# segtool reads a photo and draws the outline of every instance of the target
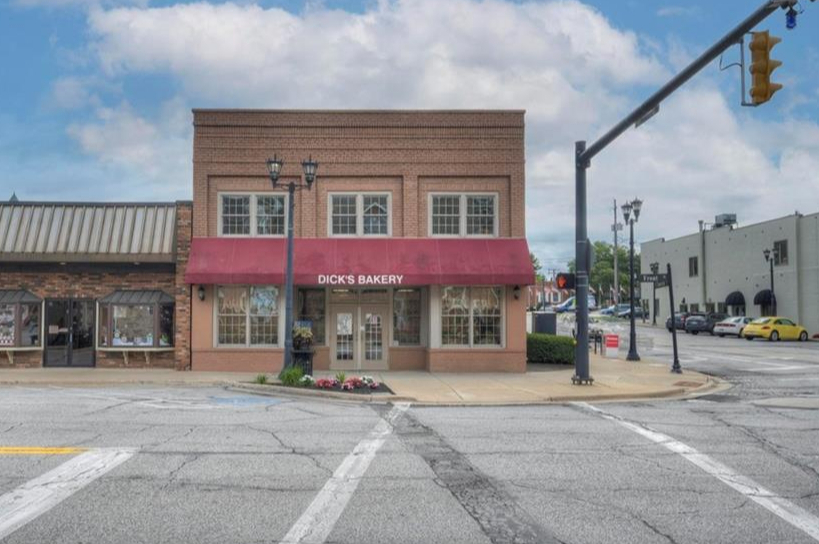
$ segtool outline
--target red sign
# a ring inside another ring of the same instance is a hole
[[[605,335],[604,339],[606,348],[619,348],[619,335]]]

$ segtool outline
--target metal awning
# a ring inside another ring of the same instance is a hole
[[[31,303],[37,303],[41,302],[41,299],[29,291],[23,290],[0,290],[0,304]]]
[[[758,292],[755,296],[753,301],[755,305],[771,305],[773,298],[769,289],[765,289]]]
[[[742,306],[746,305],[744,295],[738,291],[734,291],[727,296],[725,302],[726,306]]]
[[[171,295],[159,290],[117,290],[99,300],[103,304],[154,304],[173,303],[174,299]]]

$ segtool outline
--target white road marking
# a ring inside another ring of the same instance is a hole
[[[281,542],[288,544],[302,543],[307,544],[321,544],[326,540],[355,491],[360,481],[377,453],[393,430],[392,424],[409,408],[410,403],[397,403],[390,411],[385,419],[380,420],[366,438],[361,441],[339,466],[302,515],[296,522]]]
[[[100,448],[88,451],[71,459],[52,470],[23,484],[14,490],[0,497],[0,541],[4,538],[58,504],[99,477],[126,461],[137,452],[133,449]]]
[[[685,444],[644,425],[632,422],[583,402],[575,402],[574,405],[595,413],[601,417],[614,422],[680,455],[709,474],[807,534],[815,540],[819,541],[819,518],[786,499],[763,487],[754,481],[736,472],[731,468]]]

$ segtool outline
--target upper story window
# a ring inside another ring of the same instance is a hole
[[[219,222],[219,232],[221,236],[283,236],[286,231],[286,195],[272,194],[221,194],[220,199]]]
[[[498,225],[497,194],[431,194],[430,199],[430,220],[429,231],[432,236],[475,236],[493,237],[498,235]]]
[[[788,240],[782,240],[780,241],[775,241],[773,245],[774,266],[787,265],[788,263]]]
[[[698,277],[698,257],[694,256],[689,258],[689,277]]]
[[[366,193],[360,194],[343,193],[339,194],[330,194],[328,205],[329,209],[328,234],[332,236],[389,236],[391,232],[391,199],[389,193]]]

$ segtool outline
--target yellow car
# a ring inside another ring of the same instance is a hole
[[[805,328],[798,325],[789,319],[782,317],[764,317],[755,320],[745,326],[743,332],[743,336],[750,341],[756,338],[764,338],[770,341],[789,340],[807,341],[808,337],[808,333]]]

